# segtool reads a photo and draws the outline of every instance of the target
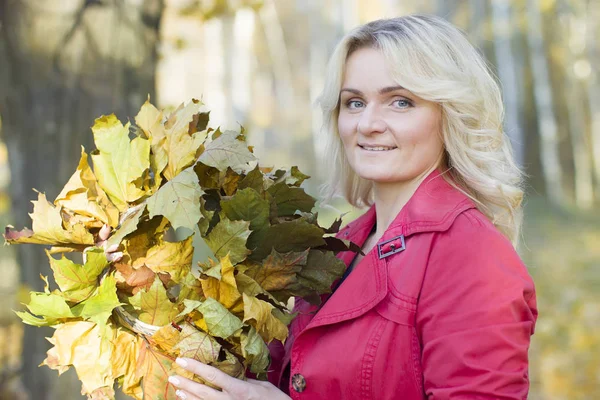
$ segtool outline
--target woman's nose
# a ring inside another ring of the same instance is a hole
[[[383,133],[386,129],[386,124],[381,114],[379,109],[374,105],[367,105],[362,113],[361,113],[359,121],[358,120],[357,130],[360,134],[367,135],[379,133]]]

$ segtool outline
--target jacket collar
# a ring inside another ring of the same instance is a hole
[[[391,235],[403,235],[407,237],[416,233],[432,231],[445,231],[450,227],[457,215],[469,208],[475,208],[473,201],[449,183],[444,177],[444,173],[434,169],[419,186],[415,192],[390,225],[381,241],[385,240]],[[364,214],[341,230],[341,238],[353,241],[361,247],[376,222],[376,208],[374,204]]]
[[[310,323],[309,328],[338,322],[358,317],[374,307],[387,295],[388,281],[388,262],[392,257],[382,259],[378,257],[377,247],[381,244],[387,242],[383,249],[389,251],[386,247],[395,242],[401,234],[403,239],[420,232],[444,231],[448,229],[460,213],[475,206],[473,202],[464,194],[449,184],[438,170],[427,176],[404,207],[390,225],[383,236],[375,247],[375,251],[370,251],[362,260],[335,293],[330,297]],[[376,221],[376,209],[373,205],[367,212],[339,232],[338,237],[349,240],[362,247],[374,226]],[[352,252],[345,252],[338,255],[348,266],[356,255]],[[405,244],[410,248],[410,243]]]

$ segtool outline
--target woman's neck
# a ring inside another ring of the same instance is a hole
[[[374,199],[376,208],[377,230],[375,234],[376,238],[381,238],[386,230],[409,200],[416,191],[419,186],[430,173],[437,169],[435,167],[426,171],[422,174],[408,181],[389,183],[375,183],[374,188]]]

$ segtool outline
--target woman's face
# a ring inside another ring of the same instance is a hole
[[[443,145],[440,131],[441,109],[438,104],[420,98],[400,86],[393,80],[384,57],[379,50],[372,48],[362,48],[353,52],[347,60],[345,73],[340,94],[340,108],[338,122],[338,128],[348,161],[353,169],[360,177],[379,183],[406,183],[423,177],[438,166],[443,156]]]

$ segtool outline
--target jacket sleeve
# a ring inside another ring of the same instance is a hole
[[[528,370],[528,350],[537,315],[534,285],[525,267],[509,241],[503,236],[479,213],[469,211],[458,216],[449,230],[438,234],[430,254],[419,301],[417,317],[417,329],[422,343],[422,364],[424,380],[424,389],[428,399],[526,399],[529,387]]]

